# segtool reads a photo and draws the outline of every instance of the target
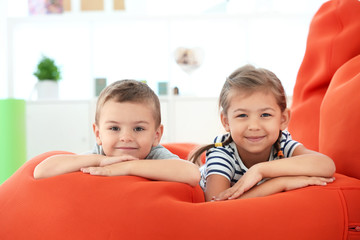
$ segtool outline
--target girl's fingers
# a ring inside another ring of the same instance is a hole
[[[244,191],[240,188],[241,189],[237,189],[233,187],[232,187],[217,195],[219,196],[213,197],[214,202],[215,201],[228,200],[235,199],[239,197],[243,194]]]
[[[234,199],[236,199],[240,197],[244,192],[244,191],[240,189],[238,190],[232,194],[232,195],[228,197],[229,200]]]

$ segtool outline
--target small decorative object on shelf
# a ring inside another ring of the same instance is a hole
[[[95,81],[95,96],[98,97],[103,89],[106,87],[107,83],[107,79],[105,78],[96,78]]]
[[[168,93],[168,82],[158,82],[158,94],[161,95],[167,95]]]
[[[56,65],[54,60],[48,57],[43,55],[37,66],[37,68],[34,74],[38,79],[38,81],[35,86],[35,88],[37,91],[38,99],[57,99],[58,97],[58,82],[61,78],[61,73],[58,66]]]
[[[201,66],[203,59],[204,53],[202,49],[200,48],[190,48],[180,47],[175,50],[175,52],[174,56],[176,62],[182,70],[188,74],[190,74]]]

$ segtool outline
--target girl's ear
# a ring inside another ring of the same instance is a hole
[[[282,113],[281,118],[280,128],[281,130],[285,130],[288,126],[290,119],[291,113],[290,109],[286,108]]]
[[[223,112],[222,110],[220,114],[221,120],[221,122],[224,128],[227,132],[230,132],[229,122],[228,118]]]
[[[158,145],[159,145],[160,142],[163,134],[163,130],[164,128],[162,124],[158,127],[158,128],[155,133],[155,136],[154,141],[152,146],[154,147]]]
[[[102,145],[102,142],[100,136],[99,127],[95,124],[97,123],[93,123],[93,131],[95,135],[96,141],[96,142],[98,145]]]

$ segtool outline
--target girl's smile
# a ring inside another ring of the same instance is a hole
[[[261,141],[266,137],[264,136],[245,136],[245,138],[251,142],[252,142],[256,143]]]

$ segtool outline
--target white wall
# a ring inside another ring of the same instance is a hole
[[[28,99],[36,80],[32,74],[42,53],[54,58],[61,67],[64,79],[60,82],[60,97],[64,100],[91,99],[94,94],[94,78],[106,77],[109,83],[123,78],[144,79],[156,91],[158,81],[168,81],[173,86],[179,86],[181,94],[204,97],[213,97],[218,95],[221,85],[226,77],[239,66],[248,63],[267,68],[275,72],[283,82],[288,95],[292,95],[295,79],[304,54],[308,29],[311,18],[322,1],[302,1],[300,5],[295,1],[290,1],[295,7],[291,8],[288,1],[245,1],[230,1],[228,12],[211,14],[186,14],[166,15],[162,14],[152,15],[148,13],[151,3],[157,4],[154,0],[141,1],[147,3],[147,8],[140,13],[83,13],[56,15],[13,17],[7,19],[9,28],[8,83],[14,84],[14,97]],[[177,47],[201,47],[204,52],[204,60],[202,66],[191,75],[186,74],[175,62],[173,54]],[[181,4],[192,4],[186,1]],[[297,13],[294,8],[300,9]],[[202,89],[194,92],[193,89]]]

